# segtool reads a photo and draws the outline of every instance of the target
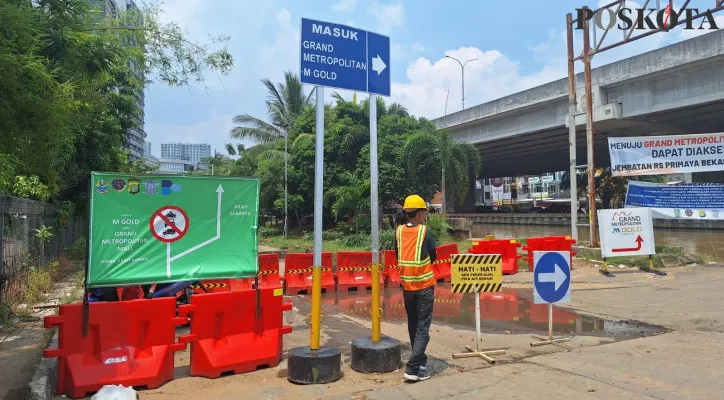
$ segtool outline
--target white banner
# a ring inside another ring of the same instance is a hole
[[[599,226],[599,234],[601,242],[601,253],[603,258],[623,256],[634,256],[655,254],[655,244],[651,210],[646,208],[628,208],[624,209],[613,209],[597,210]]]
[[[612,176],[629,176],[670,174],[724,170],[724,133],[713,133],[711,134],[634,137],[608,138]]]

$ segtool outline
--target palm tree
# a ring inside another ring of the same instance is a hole
[[[418,186],[425,182],[441,188],[444,195],[443,207],[445,211],[447,191],[451,192],[449,197],[461,204],[467,194],[471,181],[477,178],[481,163],[480,156],[475,147],[469,144],[455,142],[449,133],[444,131],[420,132],[411,136],[405,144],[402,154],[403,161],[410,179],[418,182]],[[435,177],[430,177],[431,170],[436,175],[441,172],[443,182],[437,181]]]
[[[448,131],[437,131],[436,139],[438,159],[441,165],[442,174],[441,181],[442,206],[443,212],[447,212],[446,191],[446,175],[450,176],[453,183],[453,194],[457,199],[460,204],[467,194],[470,181],[476,179],[479,173],[481,164],[481,159],[478,151],[474,146],[469,144],[456,142]]]
[[[350,224],[354,229],[355,233],[359,233],[358,223],[360,211],[364,206],[369,205],[370,187],[370,179],[362,179],[350,173],[346,173],[346,179],[349,184],[330,189],[336,198],[332,208],[332,212],[336,219],[346,218]]]
[[[253,139],[261,145],[265,150],[271,150],[280,140],[284,140],[285,179],[284,236],[288,235],[288,190],[287,186],[288,174],[288,134],[292,129],[297,118],[307,106],[313,105],[314,88],[307,96],[304,92],[304,88],[297,74],[287,71],[284,75],[284,83],[279,83],[275,86],[268,78],[261,81],[267,89],[268,95],[266,102],[268,116],[271,122],[267,122],[263,120],[247,114],[238,115],[233,118],[233,122],[240,125],[231,129],[231,137],[235,139]],[[267,147],[263,145],[272,145]]]

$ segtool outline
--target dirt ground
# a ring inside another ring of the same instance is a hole
[[[433,378],[425,382],[411,384],[402,382],[402,370],[386,374],[360,374],[350,368],[350,345],[355,338],[370,336],[369,293],[328,295],[323,300],[322,345],[340,348],[343,356],[343,379],[326,385],[295,385],[286,380],[286,360],[272,368],[214,379],[189,377],[189,351],[177,353],[176,379],[158,389],[139,391],[140,399],[315,399],[319,398],[354,399],[523,398],[627,398],[690,399],[717,398],[724,378],[724,317],[724,293],[721,289],[724,266],[714,265],[667,268],[668,276],[659,276],[628,268],[613,268],[614,279],[598,274],[596,265],[576,261],[572,276],[572,302],[555,311],[555,335],[572,335],[572,340],[556,345],[530,347],[531,333],[544,334],[547,326],[539,307],[529,303],[532,296],[532,273],[525,271],[505,278],[503,298],[484,299],[481,303],[483,318],[482,349],[506,349],[506,355],[496,356],[495,366],[477,358],[453,358],[451,354],[465,351],[464,345],[475,347],[474,318],[470,309],[472,302],[442,299],[434,305],[439,312],[434,316],[428,355]],[[383,294],[384,315],[382,334],[401,340],[403,361],[407,361],[410,351],[404,313],[393,290]],[[310,330],[304,316],[309,312],[309,295],[289,296],[299,310],[292,333],[284,336],[284,349],[309,345]],[[516,304],[510,312],[498,302],[506,300]]]

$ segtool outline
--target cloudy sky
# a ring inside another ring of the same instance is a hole
[[[164,20],[177,22],[197,41],[208,42],[208,35],[230,35],[229,50],[235,59],[236,67],[228,77],[209,72],[205,88],[170,88],[160,84],[153,84],[146,88],[146,127],[153,154],[160,156],[160,143],[169,141],[211,144],[212,148],[223,152],[224,143],[233,142],[229,135],[233,116],[246,113],[265,118],[265,90],[260,80],[265,78],[280,82],[286,69],[299,73],[301,17],[340,23],[390,36],[392,49],[391,72],[393,82],[389,102],[399,102],[413,114],[433,119],[447,113],[461,110],[461,72],[459,64],[444,57],[449,55],[462,61],[478,58],[465,66],[465,104],[469,107],[567,76],[565,32],[565,14],[585,5],[597,9],[598,1],[572,0],[541,1],[521,0],[458,0],[454,1],[410,0],[256,0],[163,0]],[[670,32],[656,34],[594,56],[594,67],[662,47],[707,31],[694,32],[677,29]],[[688,6],[703,10],[713,6],[714,0],[692,0]],[[614,30],[608,35],[605,44],[623,38],[620,30]],[[351,99],[352,92],[326,89],[327,100],[334,90]],[[581,51],[581,33],[576,32],[576,53]],[[643,2],[626,1],[627,7],[637,9]],[[718,16],[719,27],[724,27],[724,16]],[[649,2],[654,8],[657,0]]]

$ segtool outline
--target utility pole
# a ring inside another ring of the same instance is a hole
[[[468,62],[477,60],[477,58],[472,59],[468,60],[463,63],[459,60],[455,58],[448,55],[446,55],[446,58],[448,58],[452,59],[456,61],[460,64],[461,68],[462,76],[462,109],[465,109],[464,104],[465,95],[464,94],[464,68],[465,66]]]
[[[577,162],[576,131],[575,115],[576,111],[576,90],[574,60],[573,37],[572,14],[568,13],[566,17],[567,21],[568,72],[569,86],[569,111],[568,115],[569,127],[569,174],[571,206],[570,205],[571,225],[571,237],[578,242],[578,230],[577,226],[578,216],[578,202],[576,166]]]
[[[288,152],[287,148],[288,144],[288,131],[285,131],[284,134],[284,160],[285,164],[284,171],[285,176],[284,179],[284,236],[286,238],[288,235]]]
[[[445,173],[445,160],[441,158],[441,167],[442,171],[441,184],[442,208],[442,212],[445,213],[447,212],[446,201],[446,196]],[[446,99],[444,118],[447,114],[447,109],[449,94],[450,89],[448,88]]]

